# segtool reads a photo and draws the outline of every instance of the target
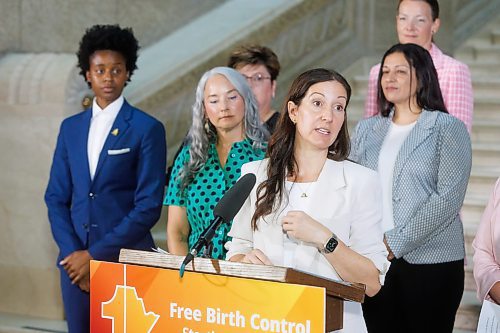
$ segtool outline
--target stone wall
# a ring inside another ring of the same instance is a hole
[[[74,53],[78,42],[86,28],[94,24],[119,24],[123,26],[133,27],[142,47],[150,45],[167,35],[187,22],[221,4],[228,0],[143,0],[139,1],[133,0],[1,0],[0,5],[0,12],[2,16],[0,23],[0,52],[63,52]]]
[[[58,274],[55,264],[57,249],[52,239],[43,197],[46,186],[57,134],[61,121],[66,115],[64,87],[74,68],[74,56],[62,54],[10,54],[0,58],[0,171],[0,256],[0,312],[14,313],[38,317],[59,318],[63,316]]]

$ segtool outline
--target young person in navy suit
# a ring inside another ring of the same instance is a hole
[[[91,259],[111,261],[116,261],[121,248],[150,250],[154,245],[150,230],[159,218],[161,212],[165,181],[166,155],[165,127],[157,120],[127,103],[122,94],[124,88],[136,68],[138,43],[131,29],[123,29],[116,25],[96,25],[87,30],[81,41],[77,55],[80,71],[95,94],[92,106],[88,109],[64,120],[60,129],[45,197],[53,236],[59,248],[58,266],[60,270],[62,294],[69,332],[89,332],[89,264]]]

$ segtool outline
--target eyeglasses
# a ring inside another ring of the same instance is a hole
[[[252,76],[249,76],[243,75],[247,80],[250,83],[259,84],[261,84],[265,81],[263,80],[271,79],[271,77],[269,76],[263,76],[263,75],[259,73]]]

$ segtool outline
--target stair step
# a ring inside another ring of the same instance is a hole
[[[492,32],[490,31],[484,31],[476,36],[472,39],[465,42],[460,49],[455,52],[454,57],[459,60],[462,61],[468,61],[468,59],[461,59],[460,56],[460,51],[464,48],[485,47],[492,45]]]
[[[472,78],[474,81],[475,77],[479,77],[487,75],[496,75],[500,74],[500,62],[498,61],[468,61],[467,64],[471,73]]]
[[[370,72],[371,68],[375,65],[380,62],[381,58],[380,56],[366,56],[361,58],[350,64],[348,68],[347,68],[342,71],[342,75],[347,78],[349,78],[349,83],[351,83],[351,78],[358,75],[365,75]]]
[[[472,242],[476,236],[477,228],[479,224],[479,220],[478,223],[467,223],[462,221],[464,226],[465,249],[465,253],[471,258],[467,258],[467,264],[470,265],[471,271],[472,269],[472,257],[474,254],[474,250],[472,247]]]
[[[500,145],[493,143],[478,143],[472,142],[472,156],[473,166],[500,166]]]
[[[464,205],[468,205],[481,207],[485,207],[487,203],[488,199],[489,193],[467,191],[464,201]],[[478,223],[478,220],[474,220],[477,221]]]
[[[494,182],[499,176],[500,178],[500,165],[496,166],[488,167],[479,167],[481,166],[474,167],[471,171],[471,177],[486,178],[489,180],[493,180]]]
[[[354,77],[351,83],[352,91],[357,95],[366,97],[368,87],[369,77],[368,75],[359,75]]]
[[[356,94],[351,97],[347,110],[349,119],[359,121],[362,117],[364,113],[365,100],[366,96],[364,95],[360,95]]]
[[[475,61],[500,61],[500,45],[496,45],[490,44],[492,45],[485,45],[465,46],[461,48],[455,54],[457,59],[464,62]]]
[[[454,54],[456,58],[462,61],[464,59],[459,59],[460,55],[460,50],[470,48],[486,48],[492,46],[496,46],[500,45],[500,27],[493,27],[492,29],[488,29],[480,33],[473,38],[465,42],[461,48]]]
[[[365,100],[365,95],[360,95],[356,94],[351,97],[348,108],[347,107],[348,127],[349,133],[352,139],[354,133],[354,129],[358,122],[363,119]]]
[[[475,331],[477,330],[477,326],[481,304],[476,297],[475,292],[465,290],[456,317],[454,327],[457,329]]]
[[[19,315],[4,313],[0,313],[0,333],[45,333],[49,332],[60,333],[64,333],[68,332],[67,325],[65,321],[61,320],[53,320]]]
[[[500,119],[474,119],[473,122],[471,137],[472,142],[485,143],[499,143],[500,135]]]
[[[491,43],[495,45],[500,45],[500,29],[498,28],[497,28],[492,31],[491,32]]]
[[[465,275],[464,284],[464,291],[468,291],[471,292],[476,293],[476,285],[474,280],[473,271],[473,259],[472,254],[467,254],[465,261],[464,271]]]
[[[476,96],[474,91],[475,96],[474,97],[474,110],[473,127],[475,121],[488,120],[500,120],[500,97],[498,93],[497,96],[490,97],[486,97]]]
[[[475,98],[485,97],[488,98],[498,98],[500,94],[499,95],[500,89],[500,78],[496,77],[486,76],[476,76],[472,82],[473,89]],[[500,53],[500,49],[498,52]]]
[[[484,195],[489,195],[496,181],[500,176],[500,166],[483,167],[481,166],[473,166],[472,168],[467,190],[467,193],[480,193]]]
[[[356,98],[352,98],[350,102],[347,110],[348,126],[349,134],[352,138],[354,134],[355,127],[358,123],[359,121],[363,119],[364,107],[364,101],[363,99],[356,96]]]
[[[471,269],[466,269],[464,273],[464,291],[470,291],[476,293],[476,284],[474,279],[472,265],[472,260],[470,263]]]
[[[461,214],[462,220],[464,221],[464,225],[472,226],[473,225],[478,225],[482,216],[487,203],[488,199],[487,195],[471,194],[467,193],[462,207]]]

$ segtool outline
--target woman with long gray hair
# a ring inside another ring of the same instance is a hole
[[[242,165],[248,162],[262,159],[265,154],[266,141],[269,135],[260,120],[256,100],[244,77],[235,70],[227,67],[217,67],[208,71],[201,77],[196,90],[196,98],[192,110],[192,124],[187,137],[187,142],[175,160],[164,203],[168,207],[167,240],[169,253],[185,256],[204,230],[214,218],[213,209],[228,188],[236,182],[240,175]],[[232,225],[223,223],[219,228],[206,252],[212,258],[223,259],[225,255],[224,244],[227,240],[227,233]]]

